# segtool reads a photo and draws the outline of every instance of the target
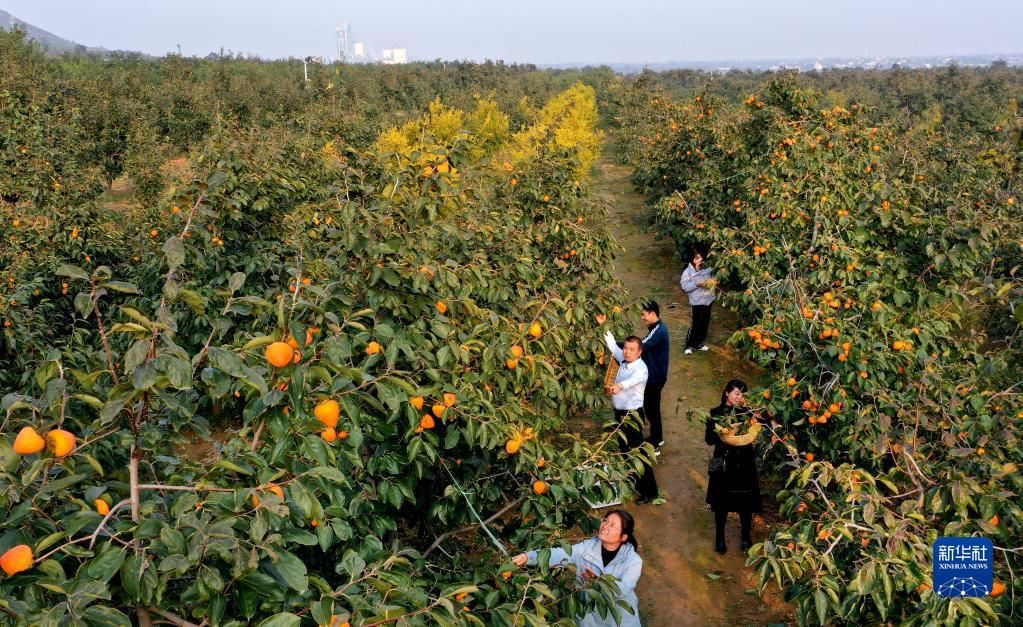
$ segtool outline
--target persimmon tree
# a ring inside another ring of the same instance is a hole
[[[1018,617],[1021,521],[1018,440],[1023,411],[1019,386],[1022,267],[1018,202],[1019,118],[1012,130],[991,139],[962,133],[906,133],[893,124],[879,124],[864,106],[823,106],[821,95],[789,78],[776,78],[736,105],[701,94],[680,102],[656,91],[623,99],[634,104],[620,114],[637,185],[654,197],[660,225],[682,247],[700,241],[712,244],[712,265],[726,289],[725,302],[738,311],[745,325],[730,340],[768,373],[752,397],[771,418],[773,432],[765,454],[768,467],[786,481],[778,499],[787,522],[751,550],[749,563],[760,572],[762,586],[773,580],[795,604],[800,623],[839,624],[862,621],[980,624]],[[983,534],[996,544],[996,597],[946,600],[930,591],[931,546],[938,536]]]
[[[508,550],[567,542],[572,528],[596,529],[587,500],[605,500],[646,453],[619,454],[620,424],[591,440],[569,434],[566,418],[602,407],[593,305],[621,306],[608,270],[616,249],[578,171],[581,141],[517,154],[513,168],[524,184],[511,183],[500,133],[487,135],[485,150],[474,150],[472,131],[438,141],[437,110],[418,121],[424,141],[402,153],[351,149],[340,139],[249,143],[246,134],[217,134],[194,165],[195,177],[162,203],[150,224],[123,225],[151,253],[132,267],[63,263],[54,271],[75,311],[68,339],[3,399],[2,550],[28,546],[33,563],[0,581],[3,612],[26,624],[145,624],[161,620],[182,624],[513,624],[523,620],[565,622],[589,605],[616,612],[614,583],[598,580],[584,597],[570,574],[541,579],[513,568]],[[573,121],[573,138],[597,137],[592,94],[559,105],[559,117],[542,123],[557,138],[559,119]],[[13,436],[27,426],[44,436],[59,428],[76,436],[71,452],[12,448]],[[182,454],[185,441],[220,432],[214,456],[198,459]]]

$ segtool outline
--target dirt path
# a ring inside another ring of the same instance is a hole
[[[637,519],[637,534],[644,559],[644,573],[638,589],[644,623],[652,627],[688,625],[762,625],[792,622],[793,609],[782,602],[776,588],[768,586],[763,600],[745,591],[757,588],[756,572],[744,566],[745,556],[740,547],[738,518],[732,514],[727,529],[728,554],[722,556],[713,551],[713,514],[705,509],[706,467],[711,448],[704,444],[703,424],[687,421],[687,410],[707,409],[719,403],[723,383],[732,378],[754,379],[755,372],[724,344],[737,325],[722,308],[716,306],[710,325],[709,352],[683,356],[683,346],[690,319],[689,304],[677,284],[681,269],[668,239],[657,239],[650,224],[650,212],[629,184],[629,169],[604,160],[600,165],[596,192],[609,202],[613,233],[624,248],[614,273],[629,290],[632,299],[656,299],[671,336],[670,370],[662,401],[665,443],[655,474],[668,503],[662,506],[628,506]],[[754,543],[763,538],[767,528],[759,515],[754,522]],[[636,315],[637,333],[643,324]]]

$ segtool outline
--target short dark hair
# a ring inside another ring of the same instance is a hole
[[[655,314],[659,317],[659,306],[657,302],[653,300],[649,300],[641,305],[642,311],[648,311]]]
[[[689,260],[692,261],[695,257],[698,254],[706,260],[710,252],[710,245],[705,242],[695,242],[690,246],[689,253]]]
[[[623,345],[631,342],[635,342],[639,347],[641,352],[643,348],[642,339],[635,335],[627,336],[623,342]]]

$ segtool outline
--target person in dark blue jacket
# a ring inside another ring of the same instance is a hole
[[[642,340],[643,348],[642,357],[648,366],[648,379],[644,395],[644,412],[650,424],[650,441],[658,450],[664,444],[662,428],[661,405],[661,396],[667,380],[670,345],[670,338],[666,325],[660,318],[658,302],[650,300],[642,306],[642,320],[647,325],[648,333]]]
[[[641,317],[648,330],[642,341],[642,358],[648,369],[648,378],[645,389],[643,406],[645,417],[650,426],[649,442],[658,450],[664,445],[661,409],[661,396],[667,380],[670,345],[670,339],[666,324],[660,319],[659,306],[656,301],[650,300],[642,305]],[[607,316],[597,315],[598,324],[604,324]]]

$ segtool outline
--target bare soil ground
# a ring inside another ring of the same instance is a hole
[[[703,422],[686,419],[690,413],[718,405],[724,383],[733,377],[752,382],[759,376],[754,367],[741,360],[725,342],[736,328],[735,318],[719,306],[713,311],[708,342],[712,350],[683,356],[684,343],[690,320],[690,308],[677,283],[682,269],[669,240],[657,238],[652,227],[652,213],[629,184],[630,169],[605,161],[600,164],[596,191],[609,204],[612,231],[624,248],[614,272],[635,300],[656,299],[672,339],[668,381],[661,400],[665,442],[655,470],[659,486],[668,501],[665,505],[626,506],[635,515],[645,570],[638,589],[644,623],[649,626],[710,625],[764,625],[794,623],[794,611],[771,584],[762,598],[756,594],[757,574],[745,565],[746,555],[741,551],[738,519],[733,513],[727,526],[728,553],[722,556],[713,551],[713,514],[705,508],[706,468],[711,449],[704,442]],[[776,510],[769,489],[765,491],[765,514],[754,517],[754,543],[766,535],[768,522]],[[643,332],[643,324],[636,314],[636,332]]]
[[[133,193],[133,188],[129,180],[126,176],[121,176],[113,181],[112,186],[104,194],[101,201],[104,207],[111,210],[119,213],[130,209],[134,202]]]
[[[133,205],[137,205],[137,201],[134,197],[134,186],[127,175],[122,175],[113,181],[112,186],[103,195],[100,201],[105,208],[116,211],[121,212],[131,209]],[[179,156],[166,160],[161,166],[161,171],[166,178],[167,186],[167,191],[188,180],[193,174],[190,160],[185,156]]]

